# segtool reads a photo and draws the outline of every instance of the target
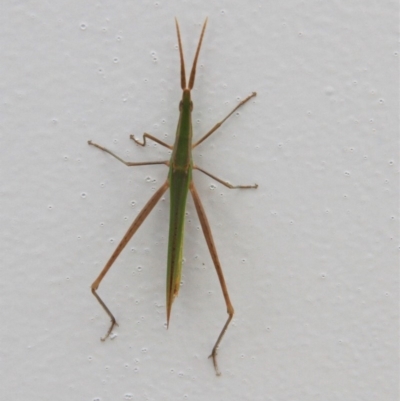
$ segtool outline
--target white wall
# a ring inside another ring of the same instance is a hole
[[[0,102],[1,179],[0,370],[2,400],[253,400],[398,400],[398,109],[398,4],[394,1],[183,1],[103,1],[41,1],[3,2],[0,8],[1,81]],[[90,292],[90,286],[139,210],[165,178],[168,170],[162,166],[129,168],[87,144],[90,138],[132,161],[168,158],[168,152],[157,145],[142,149],[129,140],[129,134],[148,131],[172,144],[177,121],[180,92],[175,15],[180,21],[186,59],[190,65],[204,18],[209,17],[194,93],[194,131],[198,138],[251,91],[259,95],[195,152],[196,163],[233,183],[259,183],[257,191],[231,191],[198,172],[194,177],[210,221],[236,313],[219,352],[222,376],[217,378],[207,357],[226,316],[224,302],[191,199],[189,203],[183,286],[174,306],[169,331],[165,329],[165,280],[169,195],[160,203],[118,260],[98,291],[118,318],[114,339],[103,343],[98,340],[107,330],[108,319]]]

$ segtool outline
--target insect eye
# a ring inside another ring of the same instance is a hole
[[[179,106],[179,111],[183,110],[182,109],[182,105],[183,105],[182,101],[180,101]]]

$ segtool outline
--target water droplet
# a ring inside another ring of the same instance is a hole
[[[217,188],[215,184],[211,184],[210,187],[211,190],[215,190]]]
[[[325,89],[325,93],[329,96],[333,95],[334,93],[334,88],[331,86],[327,86]]]
[[[81,23],[80,28],[82,30],[86,30],[87,27],[86,23]]]
[[[345,171],[344,173],[345,174],[343,175],[350,176],[350,172],[349,171]]]
[[[392,166],[393,164],[394,166],[394,161],[393,160],[389,160],[388,164]]]
[[[131,393],[127,393],[124,395],[124,399],[129,400],[133,399],[133,395]]]
[[[113,238],[110,238],[109,241],[112,245],[115,241]]]
[[[137,269],[138,271],[142,271],[142,267],[140,266],[138,266]]]
[[[53,205],[48,205],[48,209],[51,210],[53,209]]]
[[[119,60],[116,56],[113,60],[114,63],[118,63],[119,61]]]
[[[81,192],[81,196],[84,200],[87,196],[87,194],[83,192],[82,194]]]
[[[148,351],[148,349],[144,347],[144,348],[141,349],[142,354],[143,353],[147,353]]]

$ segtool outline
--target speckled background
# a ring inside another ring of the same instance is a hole
[[[398,306],[399,196],[398,117],[399,103],[398,2],[362,0],[346,1],[97,1],[27,1],[3,2],[0,7],[0,101],[1,185],[0,364],[1,400],[111,400],[394,401],[398,400]],[[112,340],[100,343],[109,321],[88,289],[139,210],[167,176],[165,166],[129,168],[87,144],[90,138],[132,161],[167,159],[169,152],[157,145],[139,149],[128,137],[147,131],[172,144],[177,121],[180,94],[175,15],[180,21],[185,54],[190,65],[204,18],[209,16],[193,98],[194,133],[198,138],[252,91],[259,95],[195,151],[195,160],[200,166],[233,183],[259,183],[257,191],[231,191],[198,172],[194,177],[210,221],[236,314],[219,352],[222,376],[217,378],[207,357],[226,317],[224,302],[191,199],[188,203],[184,271],[180,295],[174,304],[169,331],[165,329],[165,281],[169,195],[165,196],[113,267],[99,291],[119,321]]]

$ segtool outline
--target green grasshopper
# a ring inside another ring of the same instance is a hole
[[[129,162],[125,161],[109,150],[88,140],[88,143],[108,153],[123,163],[127,166],[138,166],[163,164],[169,167],[169,173],[166,181],[150,199],[140,212],[126,233],[101,272],[92,285],[91,289],[93,294],[111,319],[111,324],[105,336],[100,340],[104,341],[110,334],[117,323],[115,318],[97,292],[99,285],[121,252],[166,191],[170,188],[170,218],[168,251],[166,305],[168,328],[172,304],[179,291],[181,279],[183,252],[185,213],[188,192],[190,191],[201,225],[218,277],[221,286],[227,309],[228,317],[217,339],[210,355],[217,375],[220,375],[217,360],[217,349],[233,317],[234,309],[230,300],[221,265],[218,256],[207,217],[192,178],[192,170],[198,170],[230,189],[237,188],[257,188],[258,184],[250,185],[232,185],[218,178],[194,164],[191,151],[208,138],[238,109],[256,95],[255,91],[238,104],[224,119],[219,122],[207,133],[192,145],[192,117],[193,103],[191,99],[191,91],[194,85],[198,57],[207,23],[207,18],[203,26],[194,59],[188,86],[186,82],[185,67],[180,32],[178,23],[175,18],[180,58],[182,98],[179,104],[179,118],[174,145],[172,146],[147,133],[143,133],[142,142],[131,135],[130,137],[136,144],[145,147],[147,138],[173,151],[170,160],[162,161],[138,162]]]

